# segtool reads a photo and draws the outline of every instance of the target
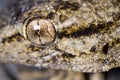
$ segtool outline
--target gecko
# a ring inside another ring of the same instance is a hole
[[[5,9],[0,14],[0,62],[7,63],[5,62],[18,63],[33,66],[39,67],[43,67],[47,68],[56,69],[68,70],[80,72],[101,72],[108,71],[113,68],[119,67],[120,65],[120,2],[117,0],[103,0],[99,1],[95,0],[74,0],[76,1],[70,0],[36,0],[34,1],[26,0],[24,1],[20,1],[15,5],[11,7],[9,7]]]

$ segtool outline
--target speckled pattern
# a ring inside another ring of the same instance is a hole
[[[55,69],[59,69],[76,71],[81,72],[98,72],[107,71],[112,68],[119,67],[120,65],[120,61],[119,63],[120,57],[120,2],[116,0],[103,0],[99,1],[95,0],[85,0],[87,1],[78,0],[72,1],[74,0],[65,0],[59,1],[61,0],[37,1],[38,0],[33,1],[27,0],[23,0],[25,1],[19,1],[15,4],[10,5],[10,7],[5,9],[0,13],[1,15],[0,24],[1,22],[0,29],[0,61],[3,62],[12,62],[35,66],[39,67],[43,67]],[[30,41],[25,39],[23,36],[23,24],[27,24],[30,23],[25,21],[32,17],[35,19],[37,18],[42,19],[49,20],[54,24],[56,31],[56,37],[54,42],[49,45],[42,47],[44,46],[39,46],[30,42]]]

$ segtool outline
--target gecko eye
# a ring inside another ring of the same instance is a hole
[[[53,23],[48,20],[41,19],[37,18],[39,19],[35,19],[30,21],[26,21],[26,22],[23,26],[23,36],[31,42],[41,46],[42,44],[42,46],[45,45],[49,44],[54,41],[55,37],[56,34],[54,33],[56,32],[55,29],[54,25],[52,24]]]

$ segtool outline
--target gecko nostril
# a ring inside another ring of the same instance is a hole
[[[109,44],[107,43],[103,46],[102,50],[104,54],[107,54],[109,46]]]

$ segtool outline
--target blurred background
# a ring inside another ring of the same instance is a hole
[[[0,11],[1,11],[6,7],[11,4],[15,3],[19,0],[0,0]]]

